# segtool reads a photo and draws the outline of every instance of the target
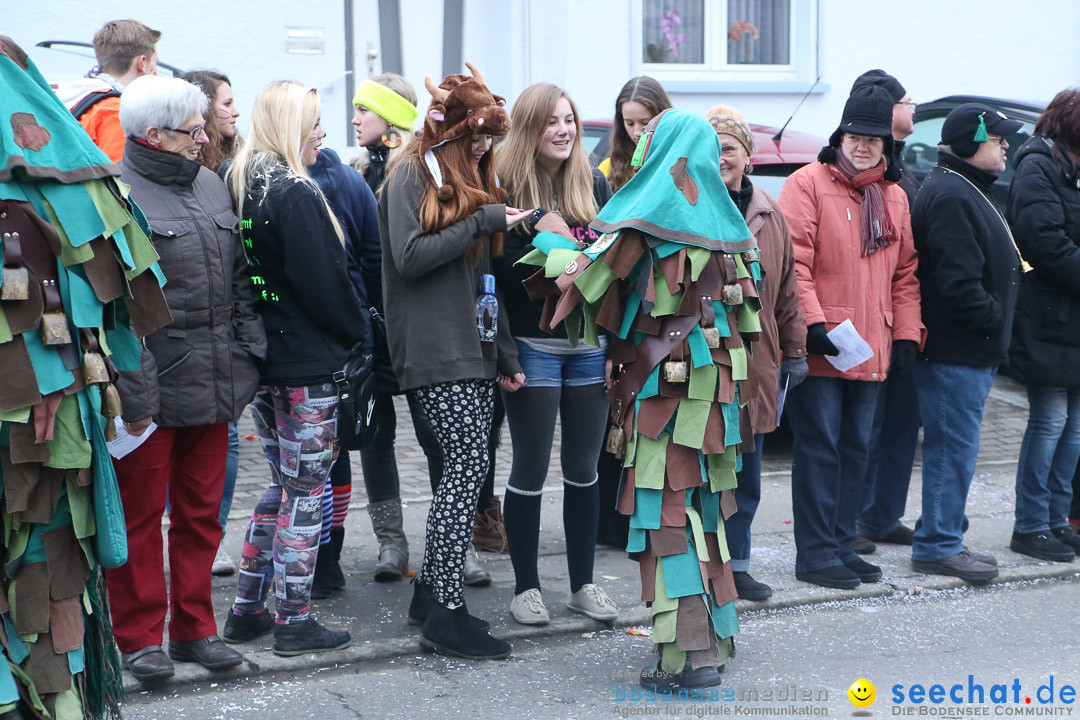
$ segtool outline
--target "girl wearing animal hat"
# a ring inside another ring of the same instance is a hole
[[[492,165],[491,138],[509,131],[510,119],[501,97],[492,95],[479,72],[469,64],[472,75],[451,74],[437,86],[428,78],[425,83],[432,97],[420,138],[391,170],[382,190],[379,206],[380,235],[383,243],[383,287],[390,355],[398,382],[425,414],[442,448],[444,469],[429,511],[424,557],[409,613],[410,622],[422,624],[422,646],[473,660],[509,656],[510,645],[489,635],[486,622],[470,616],[463,597],[462,576],[478,494],[489,464],[487,441],[493,415],[496,378],[504,391],[514,392],[525,382],[504,312],[482,312],[493,284],[490,278],[492,256],[502,253],[502,235],[533,212],[506,207]]]

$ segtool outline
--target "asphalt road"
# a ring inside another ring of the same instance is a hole
[[[1068,703],[1070,686],[1080,695],[1079,578],[1028,582],[978,589],[968,587],[888,598],[843,601],[787,610],[742,614],[737,658],[731,662],[719,692],[708,702],[641,700],[635,675],[651,659],[649,639],[616,630],[514,643],[514,655],[507,661],[475,663],[425,655],[323,669],[303,674],[204,684],[132,694],[124,713],[127,719],[265,720],[385,718],[527,718],[531,720],[606,717],[904,717],[1033,716],[1080,717],[1080,706]],[[855,708],[847,698],[848,686],[863,677],[876,686],[876,700],[866,711]],[[929,699],[934,685],[941,684],[946,702],[936,704]],[[983,704],[967,705],[969,692],[975,701],[982,686]],[[950,690],[966,704],[959,706],[949,703]],[[1048,695],[1052,675],[1054,703],[1041,703]],[[1003,693],[1007,703],[994,703]]]

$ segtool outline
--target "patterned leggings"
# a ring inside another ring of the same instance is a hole
[[[492,380],[469,379],[424,386],[409,391],[425,414],[443,453],[443,475],[434,496],[427,520],[424,560],[418,580],[431,586],[436,600],[450,609],[463,605],[463,569],[468,545],[472,538],[474,514],[479,493],[489,465],[488,438],[493,416],[495,384]]]
[[[271,470],[271,483],[254,510],[244,543],[234,608],[240,614],[260,612],[265,606],[271,583],[277,596],[276,619],[279,624],[302,622],[309,616],[311,584],[317,556],[322,524],[322,498],[329,474],[338,452],[337,437],[338,396],[334,384],[318,384],[307,386],[268,386],[261,388],[250,406],[258,435]]]

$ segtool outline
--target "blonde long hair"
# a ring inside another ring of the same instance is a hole
[[[304,139],[314,132],[320,113],[320,102],[316,89],[291,81],[275,81],[262,90],[255,101],[251,117],[250,133],[241,146],[226,176],[226,182],[233,196],[238,216],[242,216],[245,197],[252,188],[252,184],[261,179],[265,182],[272,170],[284,167],[289,175],[308,183],[323,200],[339,241],[344,243],[344,237],[336,217],[318,185],[310,176],[302,160],[301,147]],[[265,196],[265,188],[261,188],[259,203]]]
[[[384,73],[370,78],[373,82],[383,85],[407,100],[413,105],[417,105],[417,98],[415,90],[406,78],[396,73]],[[416,134],[412,128],[399,127],[388,122],[391,131],[396,133],[400,137],[401,143],[397,146],[389,150],[386,163],[388,167],[404,156],[411,142],[416,139]],[[354,158],[348,163],[365,176],[370,163],[368,147],[362,147]]]
[[[496,169],[514,204],[522,208],[541,207],[559,211],[569,224],[585,225],[592,221],[599,211],[593,192],[592,170],[582,144],[583,131],[576,105],[563,89],[548,83],[539,83],[526,88],[515,102],[511,115],[512,125],[506,139],[496,150]],[[570,103],[577,130],[569,157],[552,177],[542,170],[537,160],[539,146],[556,105],[562,97]]]

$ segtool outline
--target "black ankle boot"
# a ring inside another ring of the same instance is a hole
[[[340,558],[344,536],[344,528],[330,530],[328,543],[319,547],[311,590],[311,599],[325,599],[336,593],[343,591],[345,587],[344,575],[340,567]]]
[[[408,624],[416,626],[423,625],[427,618],[431,609],[438,602],[434,599],[431,586],[414,579],[414,593],[408,613]],[[490,627],[490,623],[470,614],[471,621],[478,630],[487,631]]]
[[[464,605],[454,609],[450,609],[435,601],[431,606],[420,636],[420,644],[426,649],[461,658],[478,660],[487,659],[501,659],[510,655],[512,648],[508,643],[493,637],[485,630],[480,630],[474,623]]]
[[[275,626],[273,650],[274,654],[285,657],[317,652],[331,651],[346,648],[351,642],[350,632],[344,631],[333,631],[319,624],[313,618],[309,617],[302,622]]]

